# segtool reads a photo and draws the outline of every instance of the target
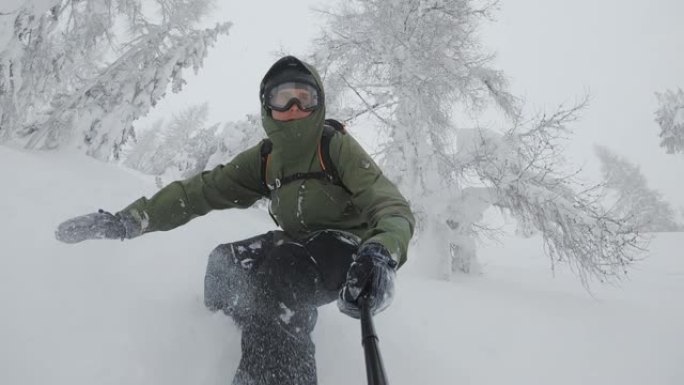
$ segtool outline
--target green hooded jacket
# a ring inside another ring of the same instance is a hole
[[[139,222],[141,233],[171,230],[213,210],[232,208],[248,208],[261,198],[269,198],[271,211],[282,229],[294,240],[305,238],[313,232],[326,229],[342,230],[357,235],[363,243],[378,242],[385,246],[400,264],[405,263],[408,244],[413,233],[414,219],[408,203],[395,186],[386,178],[373,160],[349,134],[336,133],[331,139],[329,151],[342,182],[351,194],[342,187],[320,179],[296,180],[271,191],[266,191],[261,180],[261,157],[259,144],[239,154],[228,163],[185,180],[173,182],[148,199],[143,196],[121,211]],[[262,106],[262,124],[273,145],[266,176],[268,184],[273,184],[275,179],[298,173],[322,171],[317,151],[324,125],[325,113],[324,105],[305,118],[284,122],[272,120],[269,110]],[[313,75],[320,89],[323,89],[320,77],[313,67],[301,62]]]

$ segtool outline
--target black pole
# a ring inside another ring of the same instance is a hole
[[[378,345],[379,340],[375,332],[370,308],[366,297],[362,297],[358,300],[361,310],[362,345],[364,350],[368,385],[388,385],[388,383]]]

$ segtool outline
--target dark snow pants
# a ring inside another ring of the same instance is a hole
[[[316,232],[305,240],[296,242],[288,239],[282,231],[275,231],[237,242],[220,245],[210,254],[205,279],[205,305],[212,310],[220,310],[232,317],[242,331],[242,355],[232,385],[317,385],[315,350],[311,337],[317,318],[317,307],[335,301],[346,277],[346,273],[359,244],[359,239],[351,234],[331,230]]]

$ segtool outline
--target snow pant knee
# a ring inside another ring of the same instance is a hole
[[[254,308],[260,318],[274,318],[283,322],[286,328],[299,329],[304,333],[310,333],[315,325],[317,313],[316,309],[315,296],[319,279],[315,264],[307,250],[299,244],[291,243],[285,243],[279,246],[274,247],[270,254],[256,270],[255,278],[259,299],[259,305]]]
[[[232,309],[249,299],[243,298],[249,294],[251,283],[251,273],[263,260],[272,247],[273,232],[261,235],[237,242],[220,245],[213,250],[208,259],[204,285],[204,304],[212,311],[221,310],[228,314],[232,313]]]

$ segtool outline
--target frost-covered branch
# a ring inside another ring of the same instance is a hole
[[[124,55],[105,69],[102,74],[89,80],[82,88],[65,98],[56,102],[56,106],[50,111],[48,120],[32,127],[31,137],[26,146],[28,148],[53,148],[65,142],[62,135],[69,135],[74,128],[85,135],[77,140],[88,145],[88,154],[101,159],[118,158],[121,145],[126,142],[134,120],[145,115],[165,94],[169,85],[174,92],[180,91],[184,83],[182,72],[184,68],[190,67],[197,70],[206,56],[208,47],[212,45],[219,34],[227,32],[229,25],[219,25],[214,28],[202,31],[194,31],[186,36],[176,36],[165,33],[157,33],[129,48]]]
[[[196,71],[200,68],[209,48],[221,34],[227,34],[230,24],[226,23],[204,30],[193,29],[193,25],[211,8],[211,0],[185,0],[181,1],[153,0],[146,5],[147,10],[158,8],[158,18],[143,13],[143,4],[138,0],[89,0],[83,1],[63,0],[54,2],[50,12],[35,13],[28,5],[16,16],[14,32],[6,47],[0,47],[0,141],[15,140],[32,149],[47,149],[69,146],[82,148],[84,152],[101,159],[117,159],[122,147],[133,135],[132,122],[147,113],[165,94],[168,88],[177,93],[184,84],[183,69],[192,68]]]
[[[465,141],[473,146],[463,152],[471,157],[468,166],[476,172],[481,180],[491,187],[494,193],[493,204],[516,219],[523,233],[539,232],[543,239],[546,251],[553,263],[565,262],[575,269],[584,284],[593,279],[604,280],[622,276],[642,245],[641,232],[644,226],[633,221],[630,213],[608,210],[601,205],[604,188],[603,184],[580,188],[583,184],[576,179],[578,172],[562,172],[564,163],[559,148],[559,141],[568,131],[566,124],[573,121],[584,104],[579,104],[568,109],[561,108],[549,116],[544,116],[522,133],[520,126],[501,136],[491,133],[479,133],[480,139]]]

